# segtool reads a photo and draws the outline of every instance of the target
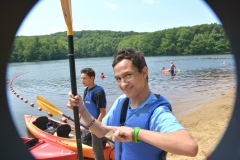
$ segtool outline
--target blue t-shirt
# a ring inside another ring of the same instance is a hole
[[[178,122],[176,118],[166,105],[162,105],[164,106],[158,107],[156,108],[149,119],[149,130],[165,133],[168,133],[184,129],[184,127]],[[139,160],[144,159],[142,160],[149,159],[157,159],[157,158],[162,151],[163,150],[159,149],[159,154],[153,155],[152,154],[151,150],[146,150],[139,153],[138,151],[142,149],[136,147],[140,146],[139,147],[148,145],[150,145],[142,141],[138,144],[142,143],[141,145],[135,144],[132,142],[124,142],[123,145],[122,156],[124,160],[126,159]],[[122,95],[115,101],[112,107],[108,113],[104,118],[103,120],[103,124],[109,126],[119,126],[120,124],[120,116],[122,107],[125,99],[126,99],[126,95]],[[132,118],[137,118],[137,121],[139,121],[143,123],[146,123],[146,119],[141,118],[141,112],[144,112],[144,109],[147,108],[157,100],[157,98],[152,91],[151,93],[147,100],[141,105],[138,108],[134,109],[128,109],[126,118],[126,122],[131,120],[129,119]],[[119,143],[115,141],[115,159],[118,159],[119,155]],[[161,96],[162,100],[163,101],[168,103],[169,104],[168,102],[165,98]],[[134,127],[134,125],[128,124],[128,126],[130,126]],[[136,145],[134,148],[129,146],[134,146],[132,145]],[[135,151],[130,151],[133,150]]]

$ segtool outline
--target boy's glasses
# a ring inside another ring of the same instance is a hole
[[[134,74],[130,74],[126,75],[124,78],[114,78],[116,79],[115,83],[119,85],[119,83],[120,85],[122,81],[125,83],[127,83],[132,80],[134,76],[138,71],[137,70]]]

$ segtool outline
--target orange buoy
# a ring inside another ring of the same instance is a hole
[[[30,106],[33,107],[34,107],[34,103],[30,103]]]
[[[42,111],[42,108],[40,107],[37,108],[39,109],[37,110]]]
[[[23,100],[23,97],[20,97],[21,100]]]
[[[62,122],[67,123],[68,119],[64,117],[62,117],[61,120]]]
[[[52,114],[48,112],[48,114],[51,118],[53,115]]]
[[[29,100],[24,100],[25,103],[29,102],[27,101]]]
[[[18,97],[19,97],[19,94],[15,95]]]

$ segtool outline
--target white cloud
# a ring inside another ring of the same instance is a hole
[[[154,0],[143,0],[143,2],[149,4],[153,4],[154,2]]]
[[[113,10],[114,9],[117,7],[116,4],[109,4],[109,3],[105,1],[105,2],[102,3],[108,7]]]

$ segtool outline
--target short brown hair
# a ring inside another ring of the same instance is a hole
[[[80,74],[85,73],[86,74],[90,77],[94,77],[95,80],[95,71],[91,68],[83,68],[80,72],[82,73]]]
[[[137,68],[140,73],[145,66],[147,67],[147,65],[144,57],[144,53],[133,49],[131,48],[124,48],[118,52],[114,54],[113,59],[112,67],[114,68],[116,64],[117,64],[124,59],[127,59],[131,61],[133,65]]]
[[[133,65],[134,66],[135,66],[141,74],[142,70],[146,65],[147,68],[147,65],[144,57],[144,53],[131,48],[123,48],[123,49],[114,54],[113,59],[112,67],[114,68],[118,63],[124,59],[127,59],[131,61]],[[147,79],[148,81],[148,77],[147,75]]]

